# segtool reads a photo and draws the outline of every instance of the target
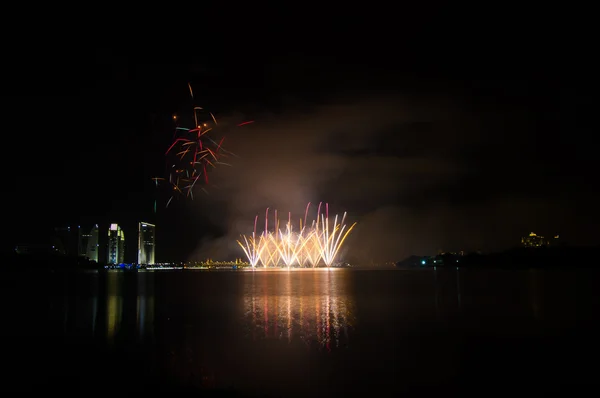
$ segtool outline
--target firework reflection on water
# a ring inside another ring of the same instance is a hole
[[[318,270],[308,271],[302,272],[250,272],[245,275],[253,280],[248,286],[244,296],[244,324],[247,338],[255,340],[277,340],[291,344],[302,343],[310,347],[316,347],[328,350],[344,348],[349,344],[350,332],[356,322],[353,302],[343,286],[348,282],[344,271],[323,272]]]

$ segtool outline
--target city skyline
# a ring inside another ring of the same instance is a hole
[[[402,258],[409,255],[455,249],[492,251],[512,246],[516,237],[531,231],[559,231],[571,244],[596,244],[600,239],[595,226],[600,222],[600,193],[595,182],[600,159],[595,155],[592,98],[588,82],[592,71],[589,48],[582,37],[572,40],[568,50],[554,46],[562,37],[533,38],[529,25],[479,24],[471,30],[440,20],[416,24],[406,20],[379,34],[348,32],[336,39],[299,37],[280,49],[255,44],[270,42],[271,35],[256,35],[245,49],[217,44],[210,56],[191,55],[187,44],[173,43],[155,59],[146,55],[159,50],[94,44],[76,54],[64,42],[31,53],[44,54],[58,62],[36,71],[15,70],[14,86],[6,86],[2,93],[8,116],[3,119],[8,151],[3,159],[9,190],[6,207],[20,216],[8,220],[12,236],[9,247],[42,229],[65,221],[110,223],[112,218],[134,232],[140,219],[160,226],[161,257],[185,259],[215,257],[234,251],[238,235],[250,233],[249,223],[266,207],[299,213],[307,202],[329,202],[337,214],[345,212],[358,224],[347,242],[348,254],[360,258]],[[212,114],[219,126],[205,135],[217,143],[209,145],[235,154],[225,157],[206,155],[208,180],[198,179],[192,195],[179,195],[166,207],[170,194],[157,189],[154,178],[167,178],[177,154],[167,152],[179,128],[196,129],[194,117],[198,108],[209,124]],[[43,172],[32,152],[21,153],[24,128],[28,139],[52,155],[43,158]],[[473,37],[486,37],[482,44],[474,44]],[[38,64],[35,56],[26,66]],[[65,58],[54,56],[63,49]]]
[[[349,258],[345,255],[333,254],[338,252],[337,247],[341,247],[346,238],[340,239],[348,234],[342,229],[335,233],[331,230],[331,238],[339,236],[338,242],[325,243],[321,249],[316,249],[316,257],[311,260],[310,256],[301,255],[304,246],[300,241],[294,247],[273,249],[278,245],[286,242],[276,243],[281,239],[298,233],[300,229],[289,228],[280,220],[280,229],[277,237],[269,233],[268,239],[262,242],[264,231],[260,230],[257,235],[243,236],[236,242],[237,246],[225,255],[220,257],[209,256],[200,258],[185,259],[162,256],[157,259],[155,254],[156,244],[156,225],[142,221],[136,222],[135,245],[126,245],[124,237],[126,230],[118,223],[99,224],[79,225],[63,225],[54,228],[51,237],[40,244],[29,244],[23,242],[12,249],[19,253],[26,253],[31,250],[52,251],[63,255],[84,257],[103,264],[117,264],[121,263],[150,265],[162,263],[197,263],[209,261],[224,262],[236,262],[242,260],[253,266],[261,267],[284,266],[290,265],[294,267],[312,267],[317,266],[325,252],[331,252],[331,264],[355,262],[353,258]],[[557,233],[543,234],[529,232],[514,237],[511,245],[500,251],[515,249],[521,247],[574,247],[568,238]],[[464,255],[475,253],[493,254],[493,251],[467,250],[459,248],[440,249],[426,253],[414,253],[406,257],[421,256],[428,257],[446,253],[460,253]],[[389,258],[384,261],[370,261],[357,265],[375,264],[391,264],[407,258]],[[115,256],[121,260],[110,260],[111,254],[110,239],[111,231],[115,232]],[[108,232],[109,240],[103,240],[99,236],[105,228]],[[336,225],[329,220],[330,226],[337,225],[340,229],[344,224],[341,218]],[[308,239],[312,238],[312,230],[306,230],[304,238]],[[282,249],[285,253],[276,256],[274,255]],[[264,244],[276,246],[263,249]],[[129,235],[133,235],[132,226]],[[97,250],[91,249],[95,245]]]
[[[31,251],[50,252],[70,257],[81,257],[103,264],[135,263],[149,265],[156,263],[156,224],[141,221],[136,224],[136,229],[129,225],[125,226],[119,222],[84,224],[75,224],[61,223],[45,236],[44,240],[30,241],[24,240],[13,248],[17,253],[26,253]],[[125,235],[130,237],[126,244]]]

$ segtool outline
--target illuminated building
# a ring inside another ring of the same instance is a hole
[[[99,238],[99,229],[98,224],[91,226],[78,226],[78,255],[81,256],[86,257],[91,260],[98,262]]]
[[[123,231],[118,224],[114,223],[110,225],[108,232],[108,241],[107,264],[119,264],[124,262],[124,235]]]
[[[543,236],[538,235],[533,232],[532,232],[528,235],[530,236],[522,237],[521,242],[523,246],[528,247],[544,247],[548,245],[548,243]]]
[[[155,264],[155,225],[149,223],[143,222],[138,223],[138,264]]]

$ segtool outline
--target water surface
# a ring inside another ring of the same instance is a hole
[[[101,395],[183,390],[196,392],[229,390],[249,395],[294,396],[358,393],[390,395],[394,392],[410,395],[481,393],[487,395],[526,390],[541,393],[564,388],[567,393],[595,382],[597,372],[599,299],[596,293],[599,272],[586,270],[440,270],[428,270],[338,270],[251,272],[165,271],[132,272],[3,274],[2,286],[3,339],[6,364],[4,391],[76,392]]]

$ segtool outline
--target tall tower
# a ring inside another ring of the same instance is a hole
[[[97,223],[92,226],[78,226],[78,255],[85,257],[98,263],[99,235],[99,228]]]
[[[110,225],[108,232],[108,243],[107,264],[118,264],[124,262],[124,235],[123,231],[118,224],[114,223]]]
[[[138,227],[138,264],[143,264],[150,265],[155,264],[155,226],[156,225],[144,222],[139,222]]]

